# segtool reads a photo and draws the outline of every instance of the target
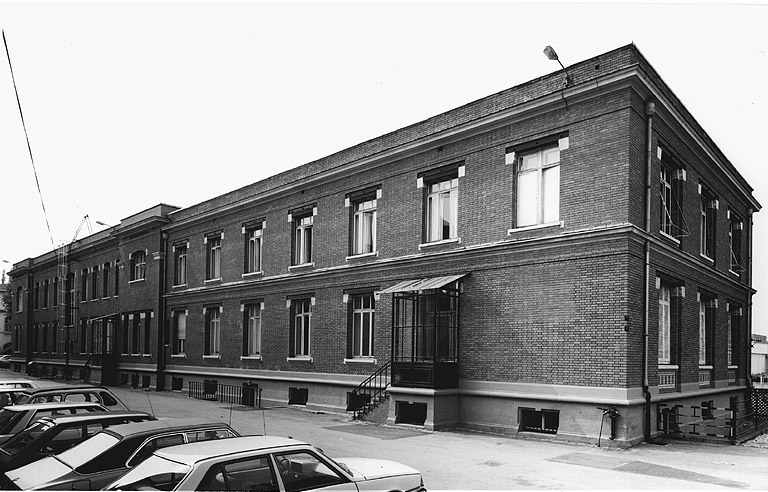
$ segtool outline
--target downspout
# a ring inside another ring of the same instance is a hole
[[[749,291],[746,309],[746,325],[749,329],[746,335],[746,344],[745,349],[747,354],[746,361],[746,373],[747,389],[750,393],[753,385],[751,377],[751,355],[752,313],[753,300],[752,287],[753,249],[752,233],[753,229],[753,209],[749,208],[747,211],[747,225],[748,229],[747,234],[748,243],[747,248],[747,284],[750,290]],[[752,397],[749,392],[747,398]]]
[[[652,138],[653,126],[653,116],[655,112],[655,102],[647,102],[645,106],[645,115],[647,119],[647,130],[646,143],[647,147],[646,162],[645,232],[644,251],[645,264],[644,277],[643,347],[643,362],[642,367],[643,375],[642,390],[645,398],[644,421],[644,434],[645,442],[651,442],[651,397],[649,383],[649,338],[650,268],[651,215],[652,166],[653,152]]]
[[[158,307],[157,344],[158,358],[156,378],[156,391],[163,391],[165,387],[166,346],[166,323],[165,302],[164,293],[165,295],[166,272],[167,250],[168,234],[165,232],[161,232],[161,251],[159,261],[158,300]]]

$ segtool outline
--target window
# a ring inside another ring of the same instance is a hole
[[[91,285],[92,285],[91,292],[91,300],[97,300],[99,296],[98,295],[98,285],[99,287],[98,279],[98,275],[99,267],[95,265],[92,270],[92,274]]]
[[[292,453],[275,454],[274,457],[284,485],[286,492],[295,492],[310,489],[319,489],[345,483],[348,481],[340,476],[317,456],[308,452],[296,452]],[[301,473],[292,473],[292,463],[301,464]]]
[[[310,357],[311,318],[312,314],[312,299],[294,299],[291,303],[292,325],[290,335],[290,357]]]
[[[220,355],[220,343],[221,321],[221,307],[210,307],[205,309],[205,318],[206,322],[205,327],[205,348],[204,355],[209,356],[216,356]]]
[[[670,287],[667,285],[661,285],[659,292],[659,335],[658,360],[659,364],[671,364],[671,316]]]
[[[48,323],[43,322],[45,323],[42,323],[42,335],[41,352],[43,353],[47,353],[48,351],[49,335],[49,331]]]
[[[522,227],[557,222],[559,218],[560,170],[560,145],[555,145],[522,153],[517,159],[517,227]]]
[[[371,293],[355,295],[351,296],[351,331],[348,342],[351,346],[348,352],[353,358],[373,357],[374,322],[375,312],[375,300]]]
[[[143,353],[145,355],[151,355],[151,325],[152,313],[148,312],[144,314],[144,320]]]
[[[350,255],[360,255],[372,253],[376,251],[376,235],[377,201],[376,194],[373,193],[352,202],[351,248]]]
[[[89,299],[88,292],[88,280],[89,272],[87,268],[81,271],[81,302],[85,302]]]
[[[38,323],[34,323],[32,329],[32,352],[36,354],[39,350],[39,325]]]
[[[57,321],[53,321],[51,327],[51,353],[56,354],[58,350],[58,333],[59,327]]]
[[[174,260],[174,285],[178,286],[187,284],[187,243],[173,246]]]
[[[186,329],[187,311],[174,311],[173,340],[173,355],[183,355],[185,352]]]
[[[713,348],[712,344],[713,332],[713,326],[715,318],[715,310],[717,306],[717,299],[712,297],[707,297],[699,293],[699,366],[711,365]]]
[[[130,280],[135,281],[145,279],[146,271],[146,255],[145,251],[137,251],[130,256],[131,270],[131,275]]]
[[[205,240],[206,244],[206,280],[213,280],[221,278],[221,257],[222,235],[220,232],[218,235],[206,236]]]
[[[428,183],[425,212],[426,216],[426,225],[425,238],[426,242],[431,242],[457,238],[458,191],[458,178],[455,177],[441,181]]]
[[[711,192],[704,187],[700,185],[700,254],[709,259],[715,259],[715,238],[716,212],[718,208],[718,200]]]
[[[87,318],[80,318],[79,348],[80,354],[87,354],[87,348]]]
[[[38,310],[39,308],[40,292],[40,285],[38,281],[34,286],[33,297],[34,306],[34,310]]]
[[[42,306],[43,310],[48,308],[49,298],[49,280],[46,279],[43,284],[42,297]]]
[[[108,294],[110,283],[110,271],[111,267],[109,262],[103,263],[102,274],[102,295],[105,299],[110,295]]]
[[[275,491],[279,490],[277,478],[271,466],[269,456],[250,457],[217,465],[211,468],[203,479],[197,490],[209,491],[232,490],[242,490]],[[313,466],[313,463],[302,462],[302,468],[306,470],[308,466]],[[285,474],[290,474],[290,470],[285,470]],[[282,461],[287,464],[286,460]]]
[[[686,170],[667,152],[663,152],[661,148],[657,146],[657,156],[661,159],[660,170],[660,232],[674,239],[679,240],[683,237],[688,235],[688,230],[682,213],[683,189],[682,184],[686,179]]]
[[[556,434],[559,427],[559,410],[553,410],[545,409],[537,410],[530,408],[526,408],[520,407],[520,430],[543,433]]]
[[[119,294],[119,286],[120,272],[120,268],[122,265],[121,263],[118,259],[115,263],[114,278],[114,295],[116,298]]]
[[[121,355],[128,355],[130,351],[129,338],[130,333],[130,329],[132,322],[132,315],[125,314],[123,317],[122,329],[121,331],[122,335],[121,340]]]
[[[742,260],[742,237],[743,223],[737,215],[729,211],[728,213],[729,227],[730,271],[739,274],[744,270]]]
[[[59,293],[59,278],[54,276],[53,283],[52,304],[54,307],[58,305]]]
[[[250,226],[244,227],[245,243],[245,250],[244,273],[256,273],[262,271],[262,239],[263,229],[260,223],[258,226]]]
[[[23,291],[22,287],[17,287],[15,296],[15,300],[16,312],[22,312],[23,310]]]
[[[141,336],[140,325],[141,317],[140,313],[136,313],[131,316],[131,354],[139,354],[140,346],[140,334]]]
[[[740,348],[741,320],[742,310],[741,306],[732,303],[728,303],[727,346],[727,362],[729,366],[738,365],[738,359],[735,357],[740,353],[739,346]]]
[[[292,214],[293,228],[293,265],[302,265],[309,264],[313,261],[312,251],[313,215],[309,212],[304,212],[302,215],[296,216]]]
[[[261,326],[262,319],[261,315],[262,307],[261,303],[249,304],[244,306],[245,319],[243,337],[243,356],[248,357],[253,357],[260,356],[261,352]]]

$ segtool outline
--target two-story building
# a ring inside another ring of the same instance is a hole
[[[264,401],[301,404],[328,411],[345,411],[350,392],[377,370],[386,376],[388,422],[422,425],[427,429],[464,428],[503,433],[537,432],[569,441],[597,441],[607,406],[618,410],[615,445],[631,445],[656,434],[658,405],[711,403],[722,406],[748,388],[753,213],[760,209],[749,185],[632,44],[555,72],[196,205],[176,210],[160,206],[137,235],[124,223],[102,239],[114,242],[112,258],[122,264],[120,304],[96,312],[77,311],[78,325],[114,332],[122,353],[114,365],[122,383],[142,372],[159,389],[214,377],[220,382],[260,384]],[[100,282],[110,255],[87,251],[83,245],[72,282],[81,303],[92,306],[87,283]],[[14,313],[20,361],[49,361],[20,341],[40,340],[38,316],[34,310]],[[20,296],[35,303],[35,284],[46,277],[43,257],[18,263],[11,274]],[[140,279],[141,258],[156,278]],[[128,293],[143,280],[148,291],[135,297]]]

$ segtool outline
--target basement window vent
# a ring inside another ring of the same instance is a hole
[[[520,431],[524,431],[551,434],[556,434],[559,427],[559,410],[544,409],[538,410],[531,408],[525,408],[521,407],[519,410],[520,414]]]
[[[416,425],[423,426],[426,420],[427,412],[427,403],[418,403],[399,401],[396,404],[396,423]]]
[[[288,404],[306,405],[308,400],[308,388],[301,388],[289,387],[289,399]]]

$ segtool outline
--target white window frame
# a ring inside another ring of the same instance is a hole
[[[311,357],[311,332],[312,310],[312,303],[310,299],[298,299],[293,301],[295,305],[294,310],[293,328],[294,332],[294,357],[299,358],[306,358]]]
[[[246,343],[246,353],[243,357],[250,358],[261,358],[262,326],[262,307],[261,303],[252,304],[246,305],[246,309],[248,310],[247,318],[247,325],[246,332],[247,336]]]
[[[702,298],[699,301],[699,365],[702,366],[707,364],[707,323],[708,319],[707,308],[707,301]]]
[[[187,266],[188,244],[182,244],[174,246],[174,286],[187,285]]]
[[[354,203],[353,222],[353,234],[352,255],[358,255],[371,254],[377,251],[376,237],[377,217],[377,198],[370,198],[372,199],[358,201]]]
[[[172,356],[184,357],[185,353],[186,331],[188,312],[186,311],[174,311],[174,326],[173,339]],[[183,323],[179,322],[183,319]]]
[[[131,255],[132,275],[131,281],[138,281],[146,279],[146,251],[140,250],[135,252]]]
[[[206,321],[208,324],[208,352],[203,357],[220,357],[221,345],[220,346],[221,326],[221,321],[222,309],[219,307],[206,308]]]
[[[222,239],[221,235],[206,236],[207,259],[208,261],[206,275],[206,280],[217,280],[221,279],[221,263],[222,243]]]
[[[659,291],[659,345],[658,364],[671,364],[671,290],[669,286],[661,284]]]
[[[352,331],[352,358],[373,358],[373,349],[375,318],[375,300],[373,294],[361,294],[352,296]],[[367,347],[364,346],[364,331],[366,330],[364,321],[367,317],[368,323],[367,329],[368,333],[368,340]],[[369,300],[368,307],[365,307],[365,299]],[[356,307],[359,299],[361,307]]]
[[[537,225],[558,223],[560,219],[559,211],[560,205],[560,164],[561,160],[559,143],[553,145],[539,148],[532,151],[524,152],[517,158],[516,171],[516,227],[520,228]],[[534,178],[533,188],[534,196],[523,192],[524,182],[530,177]],[[557,153],[557,159],[545,164],[543,159],[553,151]],[[535,156],[536,162],[530,167],[523,169],[526,160]],[[535,209],[535,217],[530,212],[526,213],[526,210],[531,208]],[[550,186],[550,180],[554,182]],[[553,196],[549,196],[556,190]]]
[[[262,271],[262,259],[263,239],[262,241],[263,232],[262,228],[247,229],[248,237],[248,245],[247,258],[246,273],[257,273]]]
[[[426,230],[425,239],[427,243],[454,239],[458,237],[457,225],[458,219],[458,176],[433,182],[427,184],[427,194],[425,210],[426,216]],[[447,236],[445,229],[446,222],[448,227]]]
[[[293,219],[294,235],[294,249],[293,266],[307,265],[312,263],[313,234],[313,228],[314,216],[309,214]]]

